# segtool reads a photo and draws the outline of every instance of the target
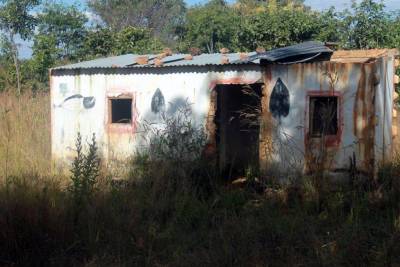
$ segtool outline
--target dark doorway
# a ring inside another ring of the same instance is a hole
[[[259,121],[259,115],[261,108],[262,84],[253,84],[251,85],[218,85],[216,89],[217,91],[217,110],[215,120],[217,128],[216,135],[218,150],[219,167],[225,177],[232,178],[243,176],[250,167],[253,171],[258,170],[259,158],[259,134],[260,130]]]

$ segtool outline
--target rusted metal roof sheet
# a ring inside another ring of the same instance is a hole
[[[371,49],[369,50],[342,50],[336,51],[332,54],[331,61],[347,63],[365,63],[378,58],[381,57],[388,55],[393,56],[397,56],[398,54],[398,50],[394,49]]]

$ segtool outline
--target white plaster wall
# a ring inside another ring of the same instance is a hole
[[[65,171],[75,156],[75,142],[78,131],[82,136],[84,141],[89,141],[94,132],[103,157],[110,164],[122,162],[143,145],[143,138],[146,134],[141,131],[143,122],[157,122],[159,117],[151,112],[151,100],[156,90],[160,89],[165,99],[167,115],[171,113],[175,104],[186,101],[191,104],[193,118],[196,124],[204,127],[209,108],[211,88],[218,83],[235,83],[239,81],[245,83],[254,83],[262,78],[261,71],[249,70],[244,70],[239,67],[222,72],[204,71],[199,73],[191,72],[158,73],[154,70],[150,73],[144,74],[115,70],[113,75],[103,71],[82,73],[78,71],[59,71],[51,77],[52,142],[52,154],[55,171]],[[108,125],[108,97],[116,97],[124,94],[132,95],[134,100],[136,123],[129,125]],[[82,99],[73,99],[63,103],[64,99],[75,94],[80,94],[85,97],[92,96],[97,100],[94,107],[90,109],[84,109]]]
[[[74,145],[78,130],[87,142],[95,132],[103,158],[110,163],[122,162],[145,144],[141,125],[146,121],[157,122],[158,118],[151,110],[151,100],[156,90],[160,89],[165,99],[167,114],[175,103],[187,100],[191,104],[194,122],[204,127],[209,109],[211,89],[217,84],[244,83],[242,84],[258,82],[264,78],[268,92],[271,92],[279,77],[289,90],[290,110],[288,116],[274,121],[274,136],[273,140],[278,152],[273,155],[274,159],[286,168],[303,168],[306,149],[305,134],[308,123],[307,114],[308,110],[307,93],[311,91],[327,92],[332,89],[327,75],[328,65],[332,66],[330,71],[337,75],[337,81],[334,85],[335,91],[340,93],[342,101],[341,106],[343,119],[341,123],[342,132],[339,145],[335,146],[335,154],[332,164],[333,169],[347,168],[351,156],[355,153],[359,162],[363,162],[363,149],[354,133],[354,118],[359,129],[365,126],[359,119],[361,115],[354,112],[356,94],[362,78],[362,64],[352,63],[332,63],[321,62],[289,65],[268,65],[263,74],[261,69],[243,69],[239,66],[225,71],[179,72],[153,71],[143,74],[115,69],[113,75],[106,71],[90,72],[69,71],[59,72],[51,78],[52,142],[52,153],[55,169],[68,169],[71,161],[75,156]],[[378,121],[375,132],[375,149],[374,156],[380,161],[383,157],[383,139],[386,147],[391,144],[391,119],[393,83],[393,60],[389,59],[388,63],[382,62],[377,64],[381,79],[377,89],[375,113]],[[134,98],[136,125],[110,127],[108,123],[108,97],[118,96],[122,94],[131,94]],[[60,107],[64,99],[75,94],[96,97],[96,105],[90,109],[83,109],[82,99],[69,100]],[[363,78],[368,85],[372,68],[367,67]],[[382,125],[387,125],[386,131]]]

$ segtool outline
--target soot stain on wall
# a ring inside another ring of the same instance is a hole
[[[58,105],[55,105],[55,107],[61,107],[67,102],[74,99],[83,99],[82,102],[85,109],[90,109],[94,107],[96,103],[96,101],[95,97],[91,96],[87,97],[85,97],[79,94],[75,94],[75,95],[70,96],[64,99],[62,103]]]
[[[158,87],[152,98],[151,105],[151,109],[153,113],[157,114],[164,111],[165,109],[165,100],[163,95],[160,89]]]
[[[283,117],[287,117],[289,113],[290,107],[289,97],[289,93],[288,89],[285,84],[284,84],[280,78],[279,77],[272,91],[270,99],[270,103],[269,107],[273,117],[279,120]]]

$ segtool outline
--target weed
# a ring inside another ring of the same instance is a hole
[[[71,174],[72,172],[71,180],[71,184],[69,190],[75,200],[78,207],[84,202],[87,202],[91,197],[94,191],[95,186],[100,172],[100,159],[97,153],[98,148],[97,147],[95,135],[93,134],[91,142],[88,145],[88,149],[85,154],[82,144],[82,138],[79,132],[76,139],[76,152],[77,154],[72,164]]]

